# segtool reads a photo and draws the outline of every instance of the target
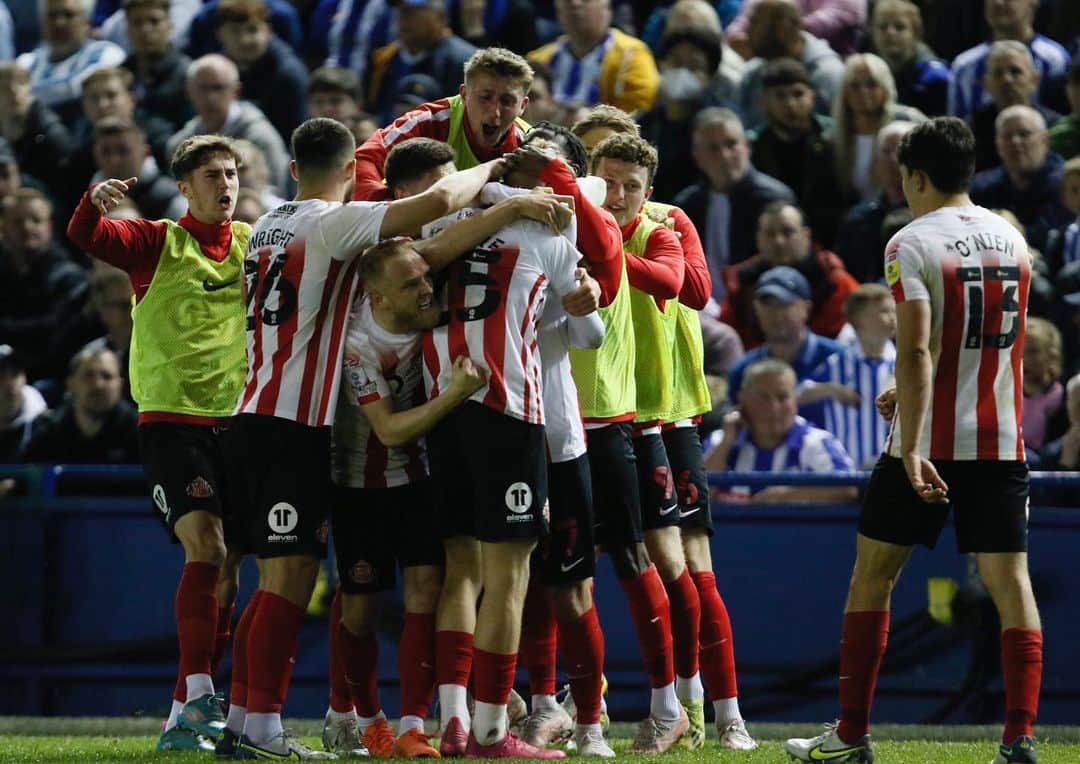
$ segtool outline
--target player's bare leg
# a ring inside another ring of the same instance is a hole
[[[221,659],[228,647],[232,629],[232,622],[235,611],[235,604],[239,583],[240,567],[245,553],[236,547],[227,547],[226,555],[218,577],[215,594],[218,604],[218,617],[214,653],[211,664],[212,674],[216,672]]]
[[[858,534],[857,539],[857,554],[845,608],[840,657],[839,691],[841,710],[840,721],[834,729],[830,724],[823,734],[814,738],[789,740],[785,746],[792,756],[809,761],[816,755],[847,751],[854,761],[871,755],[869,739],[869,715],[878,673],[887,642],[891,593],[912,548],[880,541]]]
[[[739,707],[733,635],[730,619],[716,583],[708,534],[705,529],[694,528],[681,530],[682,541],[687,567],[698,593],[701,604],[701,625],[699,635],[699,649],[701,673],[713,701],[716,725],[719,732],[722,747],[738,750],[752,750],[758,745],[747,731]]]
[[[393,755],[398,758],[437,757],[438,753],[428,742],[423,726],[435,687],[435,617],[443,582],[443,568],[438,565],[407,566],[403,571],[405,618],[398,654],[398,672],[401,684],[401,702],[399,734],[393,748]]]
[[[469,536],[455,536],[444,541],[446,565],[445,577],[436,612],[436,670],[442,734],[441,753],[445,756],[464,756],[471,722],[467,706],[466,690],[473,663],[473,633],[476,627],[476,608],[481,589],[481,571],[480,542]]]
[[[225,719],[221,696],[216,696],[212,678],[219,611],[215,593],[226,557],[224,534],[220,517],[208,511],[196,510],[179,517],[173,529],[185,552],[185,564],[176,595],[176,616],[180,655],[178,678],[163,740],[178,726],[215,740],[224,731]]]
[[[1026,553],[980,553],[977,558],[980,575],[999,613],[1001,624],[1002,673],[1006,691],[1006,721],[1002,736],[1002,748],[994,762],[1026,761],[1028,751],[1033,756],[1033,728],[1036,717],[1041,680],[1043,643],[1041,623],[1028,572],[1028,557]]]

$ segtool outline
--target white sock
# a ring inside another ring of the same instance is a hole
[[[693,701],[704,701],[704,691],[699,672],[689,678],[685,678],[680,676],[676,676],[676,693],[680,702]]]
[[[326,718],[330,721],[337,723],[350,720],[357,720],[358,718],[355,708],[351,709],[346,712],[338,712],[329,707],[326,714]]]
[[[187,692],[187,701],[193,701],[207,694],[214,694],[214,688],[212,679],[209,674],[192,674],[185,677]]]
[[[713,701],[716,721],[719,726],[723,726],[734,720],[742,719],[737,697],[733,697],[725,699],[717,700]]]
[[[277,713],[247,713],[243,732],[254,745],[264,745],[277,736],[282,734],[283,730],[281,715]]]
[[[401,718],[399,724],[399,736],[412,729],[416,729],[422,733],[424,732],[424,720],[418,716],[412,715],[407,715],[402,717]]]
[[[575,730],[578,734],[583,735],[591,732],[602,736],[602,726],[597,722],[596,724],[575,724]]]
[[[384,712],[380,710],[374,717],[364,717],[357,715],[357,719],[359,727],[361,733],[363,733],[371,726],[380,720],[387,720]]]
[[[183,703],[174,699],[171,705],[165,728],[166,731],[176,726],[177,726],[179,715],[183,708]]]
[[[475,714],[473,722],[473,734],[479,744],[484,745],[491,745],[503,739],[508,731],[508,717],[506,704],[493,704],[477,701],[475,705]]]
[[[243,732],[247,715],[247,711],[245,707],[234,704],[230,704],[226,721],[226,727],[235,734],[239,735]]]
[[[549,695],[545,694],[539,695],[531,695],[531,710],[534,712],[541,709],[552,710],[559,708],[555,695]]]
[[[466,733],[470,728],[470,720],[467,703],[465,686],[454,684],[444,684],[438,686],[441,725],[444,730],[452,717],[458,717],[464,726]]]
[[[668,720],[679,718],[681,707],[675,691],[675,683],[673,681],[664,687],[651,689],[650,713],[656,718]]]

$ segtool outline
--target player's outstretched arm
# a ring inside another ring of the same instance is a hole
[[[125,180],[110,179],[94,186],[84,193],[68,224],[67,233],[71,241],[82,250],[109,264],[129,272],[141,266],[148,256],[157,256],[164,242],[165,223],[141,219],[131,220],[114,220],[104,217],[104,213],[116,206],[137,179],[130,178]]]
[[[415,243],[414,248],[425,260],[433,270],[440,270],[471,250],[506,226],[523,217],[547,224],[555,231],[561,231],[569,224],[572,214],[572,201],[569,197],[540,193],[529,193],[509,197],[482,212],[448,226],[433,236]]]
[[[502,159],[496,159],[466,170],[460,171],[443,178],[422,193],[392,202],[384,217],[380,231],[380,238],[410,234],[418,230],[424,225],[468,205],[481,191],[486,182],[501,177],[504,163]]]
[[[928,503],[946,503],[947,487],[928,458],[921,457],[918,450],[926,414],[931,400],[932,364],[929,343],[931,328],[931,308],[928,300],[908,300],[897,304],[897,336],[896,379],[897,405],[901,431],[901,456],[910,481],[920,499]]]
[[[486,384],[487,375],[483,369],[475,366],[469,358],[461,356],[454,360],[451,383],[446,391],[421,405],[401,411],[394,411],[391,399],[383,398],[362,406],[362,410],[369,420],[378,438],[386,447],[399,447],[412,442],[429,431],[448,414]]]

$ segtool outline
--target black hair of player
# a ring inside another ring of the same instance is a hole
[[[974,172],[975,162],[975,139],[970,127],[961,119],[954,117],[937,117],[918,125],[903,136],[898,150],[898,162],[910,172],[920,171],[926,174],[932,184],[938,191],[949,194],[959,194],[968,190]]]
[[[542,121],[534,125],[523,140],[523,145],[528,144],[532,139],[541,138],[546,139],[557,146],[563,158],[577,177],[582,177],[587,174],[588,160],[588,152],[581,139],[565,126],[546,121]]]
[[[420,137],[409,139],[396,146],[389,152],[384,167],[384,174],[388,187],[394,189],[417,180],[439,167],[455,161],[456,157],[454,149],[446,143],[432,139]]]
[[[355,138],[348,128],[336,120],[325,118],[312,118],[299,125],[293,132],[291,138],[292,153],[300,175],[320,177],[331,175],[345,167],[355,152]]]

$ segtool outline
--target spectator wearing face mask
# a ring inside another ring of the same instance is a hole
[[[705,29],[681,29],[667,34],[662,41],[660,59],[661,80],[657,104],[641,120],[641,135],[657,148],[663,158],[653,183],[654,197],[660,201],[671,201],[679,191],[692,183],[696,176],[691,153],[693,117],[702,107],[724,105],[711,97],[712,83],[721,59],[722,48],[719,36]]]

